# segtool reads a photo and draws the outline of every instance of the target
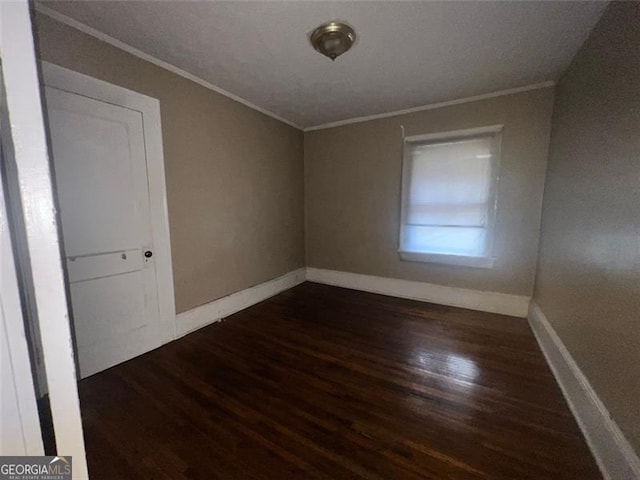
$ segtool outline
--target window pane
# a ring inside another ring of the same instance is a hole
[[[472,256],[486,256],[487,228],[471,227],[454,227],[406,226],[404,233],[404,241],[403,250],[413,252],[424,252],[429,253]]]
[[[477,136],[458,139],[448,139],[426,143],[407,143],[407,173],[409,177],[405,184],[407,188],[403,210],[405,215],[404,220],[401,250],[408,252],[477,257],[487,257],[491,255],[489,246],[491,242],[491,217],[494,205],[494,172],[497,133],[486,133]]]
[[[406,208],[408,224],[421,225],[447,225],[483,227],[487,225],[490,202],[492,137],[485,137],[425,145],[412,146],[408,204]]]
[[[407,224],[428,226],[433,225],[468,226],[472,226],[485,227],[487,219],[487,203],[478,203],[474,204],[431,204],[409,205],[407,213]]]

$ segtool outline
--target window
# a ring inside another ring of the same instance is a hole
[[[402,215],[400,238],[400,255],[403,260],[444,263],[489,268],[493,266],[492,250],[501,125],[485,128],[406,138],[403,170]]]

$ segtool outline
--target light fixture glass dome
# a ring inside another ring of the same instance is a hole
[[[311,43],[315,50],[331,59],[332,61],[350,49],[355,42],[356,38],[355,30],[350,26],[345,23],[337,21],[331,21],[318,27],[311,33],[310,38]]]

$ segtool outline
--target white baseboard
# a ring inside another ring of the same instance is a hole
[[[305,281],[305,268],[300,268],[282,276],[216,300],[206,304],[178,314],[176,319],[177,329],[177,339],[206,325],[213,323],[271,297],[283,291],[293,287]]]
[[[582,372],[538,305],[532,300],[528,319],[542,351],[580,427],[605,479],[610,480],[627,480],[640,479],[640,460],[585,376]]]
[[[382,277],[307,267],[306,272],[306,277],[308,281],[386,295],[417,300],[470,309],[519,317],[526,317],[530,298],[526,296],[521,296],[494,292],[465,289],[421,282]]]

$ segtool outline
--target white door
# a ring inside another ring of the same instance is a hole
[[[155,348],[162,344],[158,302],[158,294],[151,224],[148,180],[142,114],[137,111],[53,88],[47,86],[46,93],[53,157],[72,307],[81,378],[86,377]]]

